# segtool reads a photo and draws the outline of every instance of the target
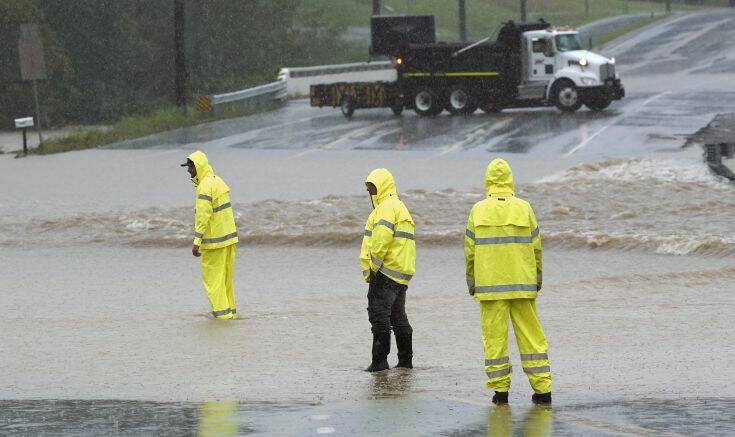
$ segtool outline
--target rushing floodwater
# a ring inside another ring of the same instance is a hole
[[[537,182],[517,185],[518,195],[528,199],[535,207],[543,233],[544,243],[552,247],[620,249],[679,255],[689,254],[728,255],[735,253],[735,228],[730,211],[735,210],[735,191],[731,185],[712,176],[706,167],[685,160],[639,158],[635,159],[612,159],[594,163],[583,163],[544,178]],[[76,213],[47,218],[31,218],[7,215],[0,219],[0,244],[7,247],[23,247],[43,243],[45,247],[91,244],[159,247],[188,245],[191,241],[192,207],[170,208],[152,207],[137,209],[133,206],[129,209],[100,213]],[[321,198],[295,201],[274,199],[235,205],[234,209],[243,244],[274,245],[353,246],[359,241],[364,219],[370,211],[366,197],[333,195]],[[483,196],[481,191],[461,191],[448,188],[440,191],[410,190],[401,195],[416,220],[418,243],[438,245],[461,245],[467,211]]]

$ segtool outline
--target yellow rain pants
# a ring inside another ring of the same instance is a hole
[[[485,368],[488,380],[485,386],[499,392],[506,392],[510,389],[512,369],[510,362],[508,348],[508,318],[512,321],[523,368],[534,391],[539,394],[551,392],[552,386],[546,338],[538,320],[535,299],[522,299],[488,300],[480,302],[480,310],[485,358]]]
[[[233,244],[228,246],[216,249],[201,249],[201,265],[203,281],[207,296],[211,302],[213,316],[218,319],[229,319],[236,318],[236,308],[232,276],[236,255],[236,245]]]

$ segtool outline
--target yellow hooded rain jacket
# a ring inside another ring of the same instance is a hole
[[[466,279],[470,291],[478,301],[524,298],[535,298],[542,281],[542,250],[539,230],[533,210],[528,202],[515,197],[515,193],[511,168],[504,159],[495,159],[488,165],[485,176],[485,185],[487,198],[475,204],[469,214],[464,242],[464,250],[466,262]]]
[[[414,222],[408,210],[397,194],[395,183],[393,177],[389,171],[383,168],[372,171],[365,181],[374,184],[377,189],[377,194],[371,196],[374,208],[368,218],[365,226],[360,255],[360,265],[365,281],[369,282],[370,271],[375,272],[379,271],[396,282],[407,285],[415,272],[415,262],[416,254],[414,234]]]
[[[187,157],[195,163],[196,175],[192,180],[195,186],[196,201],[195,216],[194,245],[200,246],[200,249],[216,249],[238,243],[238,239],[234,216],[229,197],[230,188],[223,180],[215,175],[212,168],[209,164],[206,155],[200,151],[196,151]]]

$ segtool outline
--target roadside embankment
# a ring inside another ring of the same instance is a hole
[[[735,182],[735,113],[719,114],[705,127],[696,132],[687,142],[685,146],[698,145],[704,148],[705,159],[709,167],[716,173]]]
[[[125,140],[140,138],[153,134],[213,121],[246,116],[275,109],[281,106],[282,102],[265,102],[246,106],[234,104],[219,106],[216,113],[200,113],[193,107],[180,108],[174,107],[165,108],[146,115],[127,116],[104,130],[97,127],[83,127],[75,129],[61,130],[61,134],[48,136],[38,147],[29,148],[28,154],[41,155],[88,149]],[[16,157],[23,157],[22,151],[16,151]]]

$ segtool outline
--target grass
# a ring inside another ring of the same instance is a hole
[[[664,2],[625,0],[589,0],[589,14],[585,14],[585,0],[528,0],[528,19],[533,20],[543,17],[554,25],[579,26],[583,24],[612,16],[645,12],[665,12]],[[458,9],[456,0],[383,0],[384,14],[434,15],[436,21],[438,40],[458,40]],[[468,37],[472,40],[480,39],[488,36],[505,21],[519,19],[519,0],[466,0],[467,24]],[[304,8],[320,10],[323,22],[348,26],[368,27],[371,13],[370,2],[365,0],[310,0]],[[681,1],[675,1],[672,8],[675,11],[698,10],[703,6],[684,5]],[[703,7],[727,6],[727,0],[708,0]]]
[[[29,154],[41,155],[88,149],[125,140],[138,138],[157,133],[217,120],[244,116],[275,109],[282,104],[278,102],[265,102],[257,105],[245,107],[233,104],[219,106],[215,114],[198,112],[193,106],[183,109],[176,107],[167,107],[146,115],[140,115],[124,117],[110,128],[105,130],[95,129],[79,129],[67,135],[43,141],[39,147],[28,150]],[[17,151],[15,157],[23,157],[22,151]]]

